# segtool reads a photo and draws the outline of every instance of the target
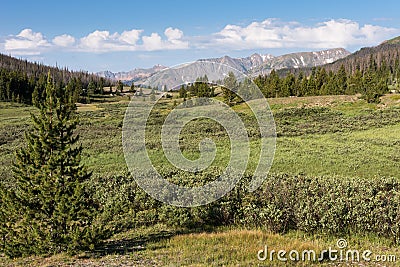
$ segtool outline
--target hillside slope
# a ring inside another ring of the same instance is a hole
[[[50,71],[53,77],[57,82],[61,82],[66,83],[72,78],[76,78],[80,79],[83,84],[85,89],[90,81],[98,82],[100,78],[98,75],[92,74],[85,71],[72,71],[67,68],[63,68],[48,66],[43,64],[20,59],[11,56],[5,55],[0,53],[0,70],[8,72],[8,71],[19,72],[25,74],[29,77],[39,78],[40,75],[46,75]]]
[[[343,65],[348,73],[354,73],[358,69],[362,71],[362,72],[372,65],[379,69],[383,63],[387,68],[398,69],[400,65],[400,36],[392,39],[385,41],[380,44],[376,46],[370,47],[365,47],[343,58],[341,58],[331,63],[320,65],[327,71],[331,71],[336,72]],[[311,73],[312,67],[304,67],[295,69],[291,68],[287,68],[279,70],[278,73],[282,76],[289,72],[296,74],[303,72],[308,75],[310,73]]]

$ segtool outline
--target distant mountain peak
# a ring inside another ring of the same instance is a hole
[[[307,52],[302,52],[292,53],[275,57],[269,58],[268,60],[264,60],[264,63],[252,69],[252,70],[248,73],[252,75],[267,74],[273,69],[277,70],[281,69],[292,68],[296,68],[311,67],[318,66],[330,63],[345,57],[351,54],[351,53],[343,48],[333,48],[319,51]]]
[[[129,81],[135,81],[147,78],[154,74],[154,73],[158,72],[167,68],[168,67],[159,64],[155,64],[152,68],[136,68],[130,71],[124,72],[120,72],[114,73],[110,71],[104,71],[95,73],[99,76],[107,78],[114,80]]]
[[[319,51],[294,53],[278,56],[274,56],[270,54],[264,54],[254,53],[248,57],[238,58],[233,58],[227,55],[217,58],[199,59],[198,62],[206,61],[220,63],[252,76],[263,74],[268,74],[273,69],[295,68],[312,67],[334,62],[335,61],[349,55],[351,53],[343,48],[335,48]],[[154,74],[167,68],[167,67],[158,64],[149,69],[137,68],[131,71],[114,73],[107,71],[97,73],[97,75],[114,80],[131,81],[140,83]]]
[[[146,79],[136,82],[139,84],[166,85],[170,88],[178,88],[180,83],[194,82],[187,77],[198,77],[200,73],[206,69],[211,70],[207,75],[210,81],[216,81],[220,78],[215,77],[214,72],[210,68],[216,68],[215,64],[209,64],[212,63],[218,63],[224,65],[217,68],[233,69],[231,70],[236,73],[240,72],[254,77],[260,74],[268,74],[274,69],[278,70],[288,68],[306,68],[323,65],[348,56],[350,53],[346,50],[342,48],[337,48],[335,49],[329,49],[320,51],[293,53],[280,56],[262,55],[255,53],[247,57],[239,58],[233,58],[226,55],[218,58],[200,59],[195,62],[197,64],[188,64],[178,70],[168,71],[159,75],[155,74]],[[183,75],[182,69],[184,69],[184,73]]]

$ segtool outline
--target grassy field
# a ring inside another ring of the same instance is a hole
[[[285,235],[274,234],[264,229],[243,229],[239,228],[231,229],[217,229],[213,231],[206,231],[187,233],[183,230],[171,229],[161,225],[137,229],[117,235],[110,239],[104,247],[94,253],[83,253],[73,256],[59,254],[48,257],[35,256],[11,260],[4,258],[0,258],[0,265],[5,266],[82,266],[86,267],[99,266],[286,266],[290,265],[301,266],[398,266],[391,256],[400,254],[400,249],[390,246],[383,240],[372,237],[353,237],[347,238],[349,249],[363,251],[367,249],[373,252],[370,262],[363,261],[345,262],[331,262],[327,260],[318,261],[322,251],[330,247],[335,248],[337,240],[333,238],[322,238],[318,236],[307,236],[299,232],[292,232]],[[316,261],[307,259],[296,261],[278,261],[276,252],[283,249],[288,252],[295,250],[301,252],[307,250],[312,250],[316,252]],[[257,253],[265,248],[268,244],[268,251],[275,250],[272,259],[268,258],[262,261],[257,258]],[[376,256],[391,258],[383,263],[375,260]]]
[[[273,112],[277,128],[277,142],[274,160],[270,174],[303,175],[314,177],[338,177],[372,179],[379,177],[392,177],[399,180],[400,166],[400,95],[388,95],[383,97],[380,104],[369,104],[355,96],[334,96],[270,99],[269,103]],[[371,249],[374,254],[397,255],[400,266],[400,250],[390,239],[369,233],[350,233],[346,236],[329,235],[322,232],[310,233],[299,231],[290,231],[280,234],[273,233],[268,227],[246,227],[238,226],[207,228],[189,228],[160,224],[150,226],[138,226],[133,229],[116,234],[94,253],[84,253],[74,256],[61,254],[48,257],[33,257],[11,260],[0,256],[0,265],[5,266],[203,266],[284,266],[289,263],[263,261],[257,260],[257,252],[267,244],[272,249],[296,250],[313,249],[319,252],[329,246],[334,247],[338,238],[346,238],[351,249]],[[123,119],[129,98],[122,96],[115,97],[109,96],[78,107],[80,123],[78,129],[84,149],[83,162],[93,173],[93,181],[126,175],[127,171],[121,144]],[[30,124],[30,113],[36,111],[32,107],[8,103],[0,103],[0,178],[5,183],[10,181],[13,156],[14,151],[23,145],[23,134]],[[184,130],[185,140],[182,144],[185,154],[195,158],[198,154],[198,150],[190,148],[204,136]],[[149,153],[160,160],[154,164],[161,166],[167,164],[160,149],[160,143],[155,141]],[[254,127],[252,120],[247,118],[248,111],[244,105],[233,107],[250,128]],[[227,137],[223,130],[216,130],[212,135],[218,136],[217,144],[223,147],[227,145]],[[173,108],[174,100],[163,100],[160,113]],[[353,266],[396,266],[396,263],[383,263],[371,262]],[[227,151],[223,150],[218,156],[216,165],[222,167]],[[343,263],[325,261],[318,263],[327,266],[350,266]],[[256,147],[259,140],[255,137],[250,139],[252,147]],[[309,266],[311,262],[300,262],[292,263],[298,266]],[[249,169],[255,169],[250,163]],[[207,127],[215,127],[212,123]]]

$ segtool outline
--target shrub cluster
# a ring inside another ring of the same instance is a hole
[[[93,183],[97,198],[103,205],[103,219],[110,232],[116,232],[142,225],[151,225],[157,223],[163,223],[173,226],[192,228],[226,225],[239,225],[247,227],[262,227],[273,231],[282,233],[292,230],[299,230],[310,233],[323,232],[328,234],[337,235],[368,232],[392,239],[395,244],[400,244],[400,182],[393,178],[378,177],[371,180],[360,178],[332,177],[309,177],[301,175],[292,175],[280,174],[270,175],[263,184],[262,188],[252,193],[247,193],[247,187],[250,177],[243,178],[232,191],[219,200],[204,206],[192,208],[180,208],[167,205],[153,199],[137,186],[133,178],[126,174],[119,176],[97,179]],[[215,172],[200,176],[210,180]],[[175,173],[170,175],[177,177],[180,173]],[[193,179],[200,177],[193,174]]]

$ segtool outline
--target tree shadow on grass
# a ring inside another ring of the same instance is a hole
[[[100,257],[108,255],[113,255],[117,254],[122,255],[133,252],[147,249],[147,245],[151,243],[156,243],[163,240],[167,240],[175,236],[183,234],[197,233],[204,232],[208,232],[213,231],[210,229],[182,229],[178,230],[173,230],[169,231],[165,230],[162,230],[158,232],[132,238],[126,238],[115,240],[109,240],[105,242],[100,246],[89,252],[86,252],[84,257]]]

